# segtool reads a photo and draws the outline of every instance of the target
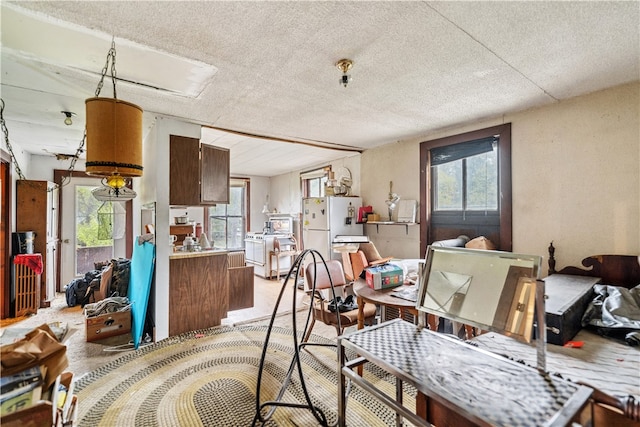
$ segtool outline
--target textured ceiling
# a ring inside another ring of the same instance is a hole
[[[93,96],[113,37],[117,53],[118,97],[144,108],[147,127],[156,115],[175,117],[214,128],[276,138],[276,143],[205,129],[202,140],[231,148],[233,174],[269,176],[317,165],[367,148],[424,135],[440,129],[542,105],[640,79],[640,2],[627,2],[203,2],[2,2],[2,97],[6,103],[4,114],[11,139],[29,152],[73,152],[83,136],[85,99]],[[352,81],[346,89],[337,83],[341,74],[333,64],[341,58],[353,59]],[[320,149],[281,140],[354,148],[349,152]],[[76,112],[74,126],[63,126],[61,110]],[[100,95],[111,96],[110,80]]]

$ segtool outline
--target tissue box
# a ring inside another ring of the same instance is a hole
[[[368,286],[373,289],[377,290],[396,287],[403,284],[404,276],[403,269],[395,264],[389,264],[377,265],[379,266],[367,267],[365,270],[365,279]]]
[[[86,323],[86,341],[90,342],[118,335],[129,333],[131,330],[131,310],[108,313],[93,317],[85,317]]]

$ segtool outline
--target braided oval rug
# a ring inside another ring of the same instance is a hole
[[[126,354],[103,367],[78,379],[75,385],[79,401],[77,426],[228,426],[233,427],[250,426],[256,413],[256,391],[258,372],[267,326],[226,326],[197,331],[166,339]],[[329,347],[310,347],[308,351],[300,351],[303,376],[313,404],[324,413],[330,425],[337,422],[338,383],[336,349]],[[262,379],[260,395],[261,403],[275,399],[288,370],[293,354],[293,339],[290,328],[274,327],[271,333]],[[347,426],[395,426],[395,414],[360,388],[354,386],[348,398]],[[275,426],[314,426],[319,424],[309,409],[278,407],[266,423],[256,425]],[[374,367],[364,372],[365,378],[384,390],[391,396],[395,395],[395,379]],[[297,370],[282,399],[283,402],[306,403]],[[405,386],[405,405],[415,401],[415,389]],[[332,343],[327,339],[313,334],[309,342]]]

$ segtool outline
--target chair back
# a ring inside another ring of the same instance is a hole
[[[360,276],[365,268],[369,267],[369,263],[364,252],[362,250],[358,250],[357,252],[349,254],[353,271],[354,279],[352,280],[357,280]]]
[[[337,260],[327,260],[326,263],[327,267],[326,269],[322,262],[314,263],[310,263],[306,268],[306,277],[310,288],[312,288],[315,279],[315,286],[317,290],[330,288],[332,280],[334,288],[345,286],[346,282],[345,275],[341,263]],[[329,271],[329,275],[327,272],[327,268]]]
[[[363,254],[368,264],[371,264],[371,262],[376,261],[382,259],[382,257],[375,246],[372,242],[368,242],[364,243],[360,243],[359,249]]]

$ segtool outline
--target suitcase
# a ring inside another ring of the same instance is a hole
[[[559,274],[554,274],[543,279],[545,283],[545,293],[547,297],[545,301],[547,343],[559,345],[564,345],[573,338],[582,327],[581,321],[588,305],[595,295],[592,287],[602,279],[595,277],[580,276]]]

